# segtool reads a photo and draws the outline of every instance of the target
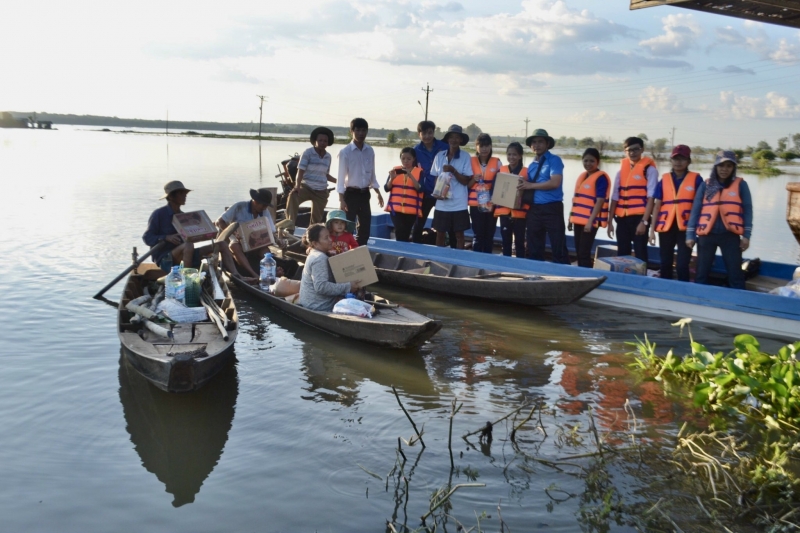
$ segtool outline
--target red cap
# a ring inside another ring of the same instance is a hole
[[[671,159],[677,156],[681,156],[690,159],[691,157],[691,148],[686,145],[676,145],[673,149],[671,155]]]

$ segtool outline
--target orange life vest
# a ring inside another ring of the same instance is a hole
[[[479,180],[482,176],[486,188],[492,191],[493,183],[499,170],[498,169],[499,159],[495,157],[490,157],[486,165],[485,169],[482,169],[478,156],[474,156],[470,158],[474,177],[478,180],[469,190],[468,203],[469,206],[478,206],[477,195],[477,189]]]
[[[677,192],[675,190],[675,184],[671,173],[667,173],[662,176],[662,199],[655,230],[659,232],[666,232],[670,229],[676,220],[679,231],[685,231],[689,220],[694,199],[697,192],[695,186],[698,174],[694,172],[687,172]]]
[[[643,157],[631,168],[631,161],[627,158],[621,159],[620,176],[620,182],[619,199],[613,216],[622,217],[634,215],[642,215],[645,213],[647,201],[647,167],[652,166],[656,166],[653,160],[647,157]]]
[[[522,205],[523,209],[517,210],[502,206],[495,206],[494,215],[496,217],[509,215],[515,219],[522,219],[526,218],[527,210],[528,206]],[[523,165],[520,171],[519,176],[525,180],[528,176],[527,168]],[[501,167],[499,172],[510,173],[509,165],[506,165]]]
[[[708,235],[712,230],[717,218],[721,214],[723,224],[727,230],[740,236],[744,234],[744,207],[740,192],[741,177],[736,177],[730,186],[721,190],[709,201],[704,198],[701,212],[697,224],[696,232],[698,236]],[[705,181],[707,186],[710,179]]]
[[[390,195],[384,210],[393,214],[411,214],[420,217],[423,194],[421,190],[418,191],[406,174],[398,174],[391,182]],[[411,170],[411,175],[419,182],[421,174],[421,168],[416,167]],[[398,166],[392,170],[399,170],[404,167]]]
[[[573,206],[570,214],[569,221],[574,224],[585,226],[591,216],[598,198],[597,189],[597,180],[603,176],[611,182],[607,174],[603,171],[598,170],[594,174],[590,175],[586,172],[582,173],[577,180],[573,200]],[[593,222],[593,227],[607,227],[608,223],[608,213],[609,209],[608,194],[611,189],[609,185],[601,210],[595,218]]]

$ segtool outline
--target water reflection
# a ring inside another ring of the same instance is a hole
[[[193,502],[201,487],[219,461],[232,426],[238,392],[238,380],[236,366],[231,364],[199,391],[180,395],[163,392],[150,384],[135,370],[121,352],[119,371],[119,396],[131,441],[140,457],[143,466],[163,483],[167,492],[174,496],[172,506],[177,507]]]

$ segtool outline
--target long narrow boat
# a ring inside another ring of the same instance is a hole
[[[135,314],[126,308],[129,303],[144,294],[144,286],[164,274],[154,263],[143,263],[128,276],[119,305],[118,314],[118,334],[125,353],[134,368],[156,387],[169,392],[188,392],[201,388],[234,358],[233,347],[238,331],[238,315],[226,282],[219,269],[211,269],[211,275],[216,275],[223,297],[219,306],[226,320],[218,325],[215,321],[207,320],[203,322],[159,325],[170,330],[171,336],[165,337],[152,332],[143,321],[131,321]],[[213,290],[210,277],[202,290]]]
[[[400,306],[378,306],[379,313],[371,319],[310,310],[273,295],[257,286],[251,285],[238,278],[231,278],[237,287],[269,304],[284,313],[300,321],[336,336],[357,340],[380,346],[399,349],[413,348],[421,345],[441,329],[442,323]],[[288,273],[293,274],[297,278],[300,274],[299,266],[296,260],[276,258],[279,265]]]
[[[599,275],[595,277],[573,277],[527,274],[500,271],[493,269],[471,267],[438,260],[422,259],[384,252],[370,251],[380,282],[408,288],[464,297],[534,306],[561,305],[568,304],[578,300],[603,283],[607,277]]]

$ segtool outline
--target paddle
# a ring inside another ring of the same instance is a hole
[[[127,268],[96,294],[92,298],[100,300],[103,294],[117,283],[130,272],[139,266],[143,261],[151,256],[155,252],[166,246],[166,241],[161,241],[151,248],[147,253],[137,260],[134,260],[132,265]],[[134,258],[135,256],[135,247],[134,249]]]

